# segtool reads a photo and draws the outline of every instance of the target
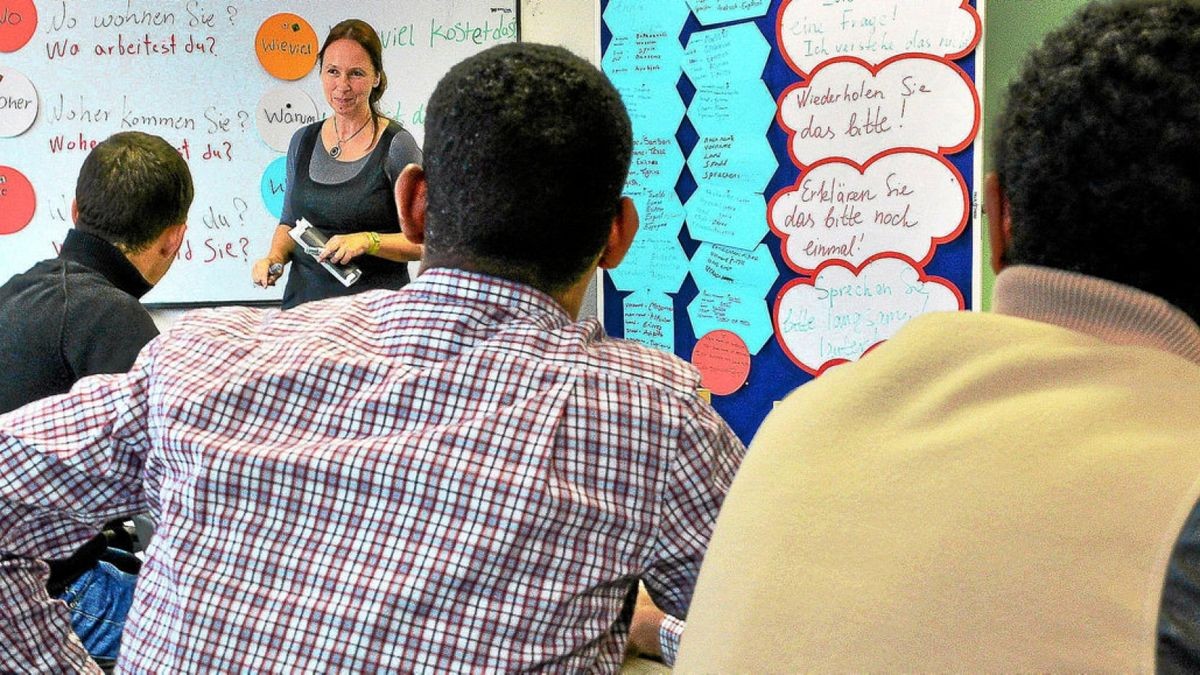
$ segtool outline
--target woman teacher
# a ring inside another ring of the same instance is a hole
[[[305,302],[381,288],[397,289],[409,282],[407,262],[421,259],[422,247],[407,240],[401,232],[392,188],[405,165],[422,162],[422,154],[411,134],[398,123],[380,114],[376,106],[388,83],[382,67],[382,46],[376,31],[362,20],[350,19],[333,26],[319,53],[322,89],[333,114],[325,120],[300,128],[292,138],[287,155],[287,183],[280,223],[276,229],[267,256],[254,263],[251,279],[260,286],[273,286],[289,261],[293,263],[284,291],[282,306],[285,310]],[[364,273],[354,286],[345,287],[309,254],[293,255],[295,244],[288,232],[301,217],[331,237],[318,258],[337,263],[355,262]]]

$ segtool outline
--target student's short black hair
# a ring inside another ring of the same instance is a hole
[[[1012,241],[1006,256],[1009,263],[1041,265],[1080,272],[1127,284],[1158,295],[1200,320],[1199,285],[1190,273],[1200,246],[1200,49],[1200,4],[1192,0],[1139,0],[1087,5],[1029,56],[1020,75],[1012,84],[996,147],[996,168],[1011,205]]]
[[[174,147],[158,136],[133,131],[114,134],[94,147],[84,161],[76,184],[77,229],[98,236],[128,252],[141,251],[170,226],[185,222],[194,196],[192,177],[185,161]]]
[[[426,259],[430,261],[464,261],[480,271],[523,282],[552,293],[574,284],[603,249],[628,171],[632,144],[630,121],[617,91],[600,71],[563,48],[517,42],[490,48],[454,66],[440,81],[428,104],[424,140],[424,166],[427,177]]]

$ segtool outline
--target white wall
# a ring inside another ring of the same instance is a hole
[[[600,61],[600,17],[599,0],[520,0],[520,40],[527,42],[533,42],[563,46],[599,67]],[[585,297],[581,312],[582,317],[596,316],[599,312],[601,286],[598,272]]]
[[[520,0],[520,40],[528,42],[536,42],[563,46],[599,66],[599,0]]]

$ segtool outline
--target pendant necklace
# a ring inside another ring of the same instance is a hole
[[[360,133],[369,123],[369,119],[353,133],[344,139],[340,138],[340,133],[338,129],[336,116],[334,116],[333,123],[335,130],[335,137],[337,140],[334,146],[328,150],[329,156],[335,159],[340,156],[343,144],[348,142]]]

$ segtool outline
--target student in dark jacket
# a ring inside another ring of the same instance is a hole
[[[38,263],[0,287],[0,367],[5,383],[0,389],[0,413],[6,413],[34,400],[67,392],[78,379],[89,375],[127,372],[141,348],[159,333],[139,299],[167,273],[184,239],[187,214],[195,193],[190,172],[180,154],[162,138],[138,132],[123,132],[112,136],[92,149],[81,168],[72,209],[74,228],[68,232],[58,257]],[[135,577],[124,570],[136,571],[137,559],[110,550],[103,533],[63,559],[50,561],[49,592],[71,604],[73,625],[88,651],[101,663],[114,661]]]

